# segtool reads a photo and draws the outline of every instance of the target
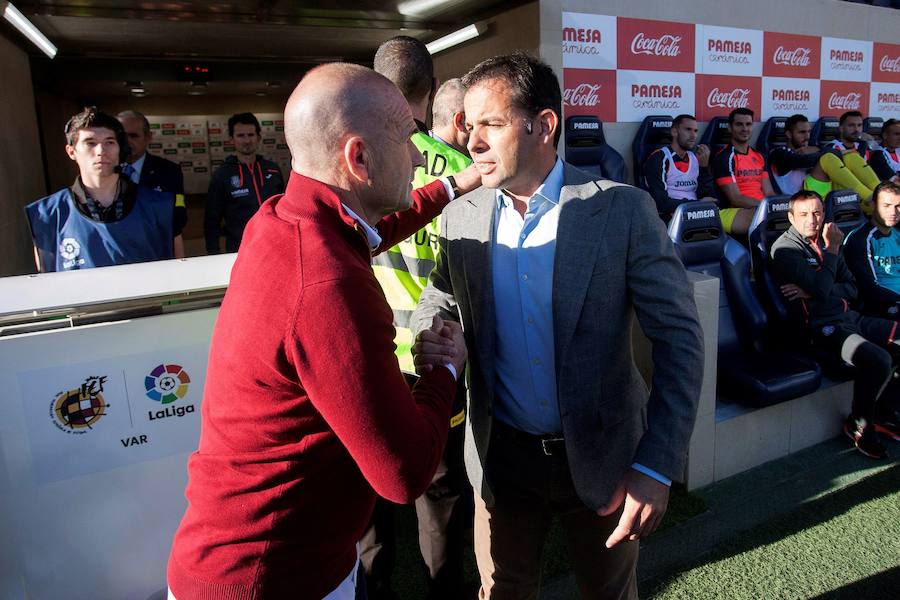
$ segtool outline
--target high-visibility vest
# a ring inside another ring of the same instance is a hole
[[[438,240],[440,232],[439,217],[410,237],[374,258],[373,269],[394,315],[396,354],[402,370],[414,373],[413,359],[410,351],[413,339],[409,324],[412,313],[427,282],[438,252]],[[440,177],[452,175],[465,169],[471,161],[468,157],[451,147],[421,132],[416,132],[411,139],[423,156],[425,164],[414,171],[413,188],[424,186]]]

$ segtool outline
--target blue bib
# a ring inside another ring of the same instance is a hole
[[[173,231],[172,226],[174,202],[172,194],[139,187],[134,207],[125,217],[117,221],[104,223],[92,220],[79,211],[70,189],[66,188],[28,205],[26,211],[31,227],[34,244],[38,251],[42,272],[70,270],[167,259],[173,258]]]

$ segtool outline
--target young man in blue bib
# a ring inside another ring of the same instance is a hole
[[[90,107],[70,118],[65,127],[67,155],[78,164],[79,174],[72,185],[29,204],[26,208],[34,245],[36,266],[40,272],[64,271],[173,258],[173,194],[137,186],[127,178],[119,176],[119,165],[127,159],[129,145],[123,127],[116,118]]]

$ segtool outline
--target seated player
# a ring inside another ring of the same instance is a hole
[[[173,258],[173,223],[174,195],[135,185],[129,178],[119,176],[118,165],[126,160],[129,146],[123,127],[117,119],[90,107],[72,117],[65,126],[67,155],[78,164],[79,174],[73,185],[29,204],[26,209],[34,243],[36,265],[40,272],[71,270]]]
[[[855,149],[848,150],[845,146],[834,147],[824,150],[808,145],[812,126],[805,115],[795,114],[788,118],[785,125],[786,138],[788,142],[786,146],[774,148],[768,155],[778,186],[784,194],[793,194],[802,189],[816,191],[822,198],[833,189],[851,189],[859,195],[865,209],[871,196],[874,186],[877,182],[874,174]],[[862,183],[856,172],[868,183]]]
[[[712,171],[715,181],[721,192],[722,202],[720,217],[726,233],[743,235],[747,233],[757,206],[762,199],[774,194],[765,166],[765,160],[762,155],[752,148],[749,142],[752,131],[754,112],[747,108],[736,108],[729,114],[728,125],[731,138],[730,143],[713,158]]]
[[[791,196],[788,217],[792,226],[777,239],[771,250],[773,275],[788,301],[788,314],[808,335],[812,344],[821,350],[856,367],[857,375],[854,384],[852,409],[844,424],[844,430],[859,451],[872,458],[884,459],[888,454],[875,429],[877,405],[888,401],[882,393],[892,378],[895,367],[894,358],[900,350],[894,338],[898,323],[893,320],[864,316],[848,307],[857,297],[856,282],[839,252],[844,233],[833,223],[823,224],[824,210],[821,198],[814,192],[803,190]]]
[[[888,181],[878,185],[873,196],[873,211],[869,221],[850,233],[844,243],[844,257],[858,284],[860,298],[865,313],[897,320],[900,313],[900,232],[895,227],[900,221],[900,184]]]
[[[900,182],[900,154],[898,150],[900,146],[900,120],[890,119],[884,123],[882,130],[882,143],[880,148],[870,151],[868,162],[874,172],[881,181],[889,181]]]
[[[712,196],[712,176],[709,169],[710,150],[705,144],[696,145],[698,129],[696,119],[693,115],[681,114],[673,120],[671,129],[672,137],[672,145],[655,150],[649,155],[643,166],[644,174],[649,192],[656,202],[659,214],[666,222],[670,219],[676,207],[685,202],[701,199],[716,201]]]

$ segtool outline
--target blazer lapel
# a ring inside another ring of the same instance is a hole
[[[567,164],[565,181],[576,183],[564,184],[560,198],[560,212],[557,232],[553,282],[553,309],[556,365],[564,358],[577,324],[591,277],[598,258],[598,254],[608,220],[609,211],[603,202],[590,202],[586,200],[602,192],[595,181],[579,183],[585,179],[573,176]]]
[[[495,190],[482,188],[459,201],[471,203],[471,220],[467,227],[470,236],[464,243],[465,278],[469,295],[468,300],[478,349],[485,374],[492,376],[493,372],[495,321],[492,270],[492,246],[494,222],[496,211],[496,199]]]

